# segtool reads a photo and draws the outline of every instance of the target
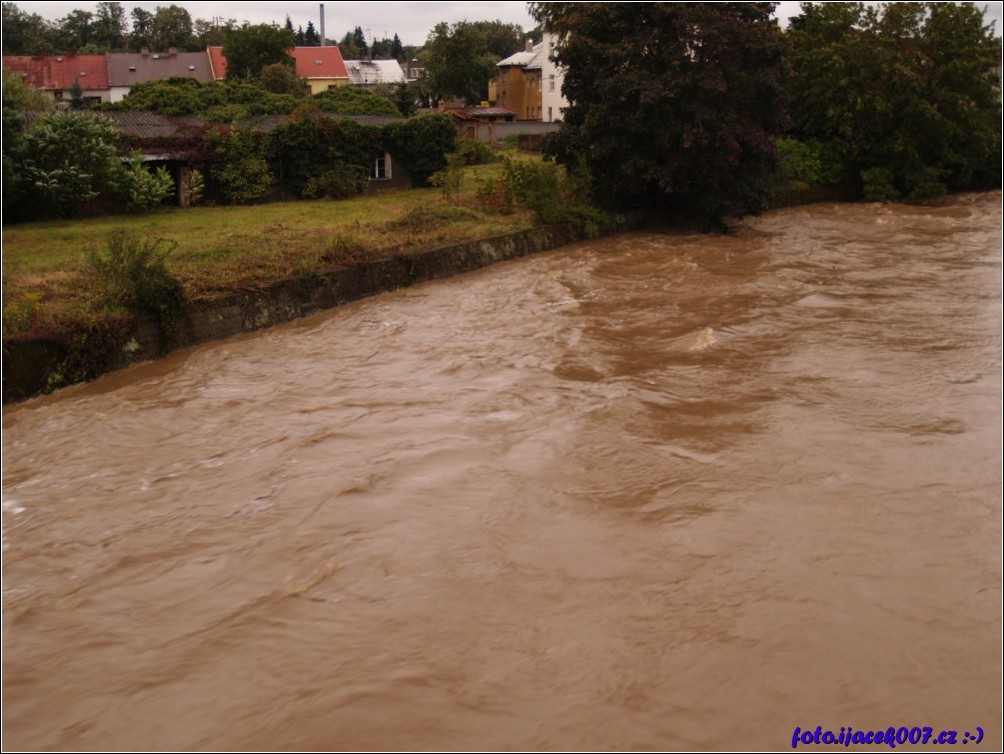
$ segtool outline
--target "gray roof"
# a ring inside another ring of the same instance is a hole
[[[193,115],[181,116],[166,116],[150,112],[138,111],[112,111],[99,113],[114,122],[120,133],[142,139],[165,137],[176,137],[198,129],[203,125],[203,121],[198,117]]]
[[[405,82],[406,78],[397,60],[346,60],[344,62],[349,75],[351,85],[395,84]]]
[[[540,68],[546,58],[542,41],[533,47],[533,51],[523,51],[515,53],[497,63],[497,67],[514,66],[529,68]]]
[[[109,82],[111,87],[120,87],[175,77],[186,77],[208,82],[213,80],[208,54],[204,52],[169,52],[163,53],[153,52],[145,53],[108,53]]]

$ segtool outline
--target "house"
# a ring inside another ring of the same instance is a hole
[[[417,59],[413,59],[404,63],[403,68],[406,81],[411,82],[416,81],[422,76],[424,69],[421,63]]]
[[[296,61],[295,65],[296,75],[307,80],[312,95],[339,86],[349,85],[350,77],[338,46],[325,46],[323,47],[295,47],[290,52]]]
[[[79,83],[85,104],[109,102],[111,97],[107,56],[99,55],[10,56],[3,56],[3,66],[12,73],[20,76],[27,85],[39,90],[59,103],[69,101],[71,96],[70,90],[75,83]]]
[[[306,79],[312,95],[339,86],[347,85],[351,82],[338,46],[313,47],[304,47],[290,48],[289,53],[295,62],[295,72],[298,77]],[[221,80],[226,78],[227,62],[221,46],[211,46],[207,49],[214,79]]]
[[[543,53],[544,47],[542,42],[534,46],[532,40],[528,40],[524,51],[513,54],[497,63],[497,75],[489,84],[489,100],[494,102],[499,106],[514,109],[519,120],[541,120],[541,65],[538,59]]]
[[[563,111],[568,107],[569,102],[562,92],[562,88],[565,74],[564,68],[555,63],[553,59],[558,43],[558,37],[551,32],[544,32],[542,42],[546,54],[539,59],[541,67],[541,120],[545,122],[561,121]]]
[[[561,113],[569,104],[560,91],[565,72],[551,59],[558,39],[548,31],[537,45],[528,39],[525,50],[505,58],[497,64],[498,74],[489,84],[489,99],[499,105],[517,110],[519,120],[537,120],[547,122],[561,121]]]
[[[406,82],[405,74],[397,60],[346,60],[345,64],[349,77],[351,85],[359,87],[368,87],[387,84],[394,85]]]
[[[173,48],[165,52],[155,52],[145,49],[138,53],[108,53],[108,74],[110,86],[110,102],[120,102],[135,84],[175,77],[191,78],[204,82],[212,81],[214,77],[209,55],[205,52],[180,52]]]

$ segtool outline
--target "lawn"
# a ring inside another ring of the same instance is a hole
[[[341,201],[291,201],[240,207],[165,208],[149,213],[13,226],[3,230],[3,336],[30,331],[38,333],[60,328],[77,318],[99,316],[103,306],[101,284],[86,266],[87,249],[102,251],[111,232],[121,229],[151,241],[162,239],[159,249],[171,249],[166,259],[167,270],[182,283],[188,301],[211,299],[231,291],[262,288],[278,280],[378,258],[413,254],[432,248],[531,227],[532,215],[525,210],[506,215],[484,213],[479,209],[473,193],[478,182],[502,169],[495,164],[466,168],[460,195],[446,199],[438,188],[374,192]]]

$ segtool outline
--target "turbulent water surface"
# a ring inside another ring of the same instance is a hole
[[[198,347],[3,411],[3,728],[5,749],[567,749],[790,748],[794,729],[916,727],[986,735],[974,750],[1001,747],[1001,195],[966,195],[933,207],[822,204],[773,212],[725,236],[639,233],[601,239],[382,296],[260,333]]]

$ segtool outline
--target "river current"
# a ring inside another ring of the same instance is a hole
[[[922,728],[986,735],[975,750],[1001,748],[1001,194],[966,194],[931,206],[820,204],[774,211],[723,236],[640,232],[599,239],[383,295],[268,330],[188,349],[3,411],[3,740],[10,749],[790,749],[794,730]]]

